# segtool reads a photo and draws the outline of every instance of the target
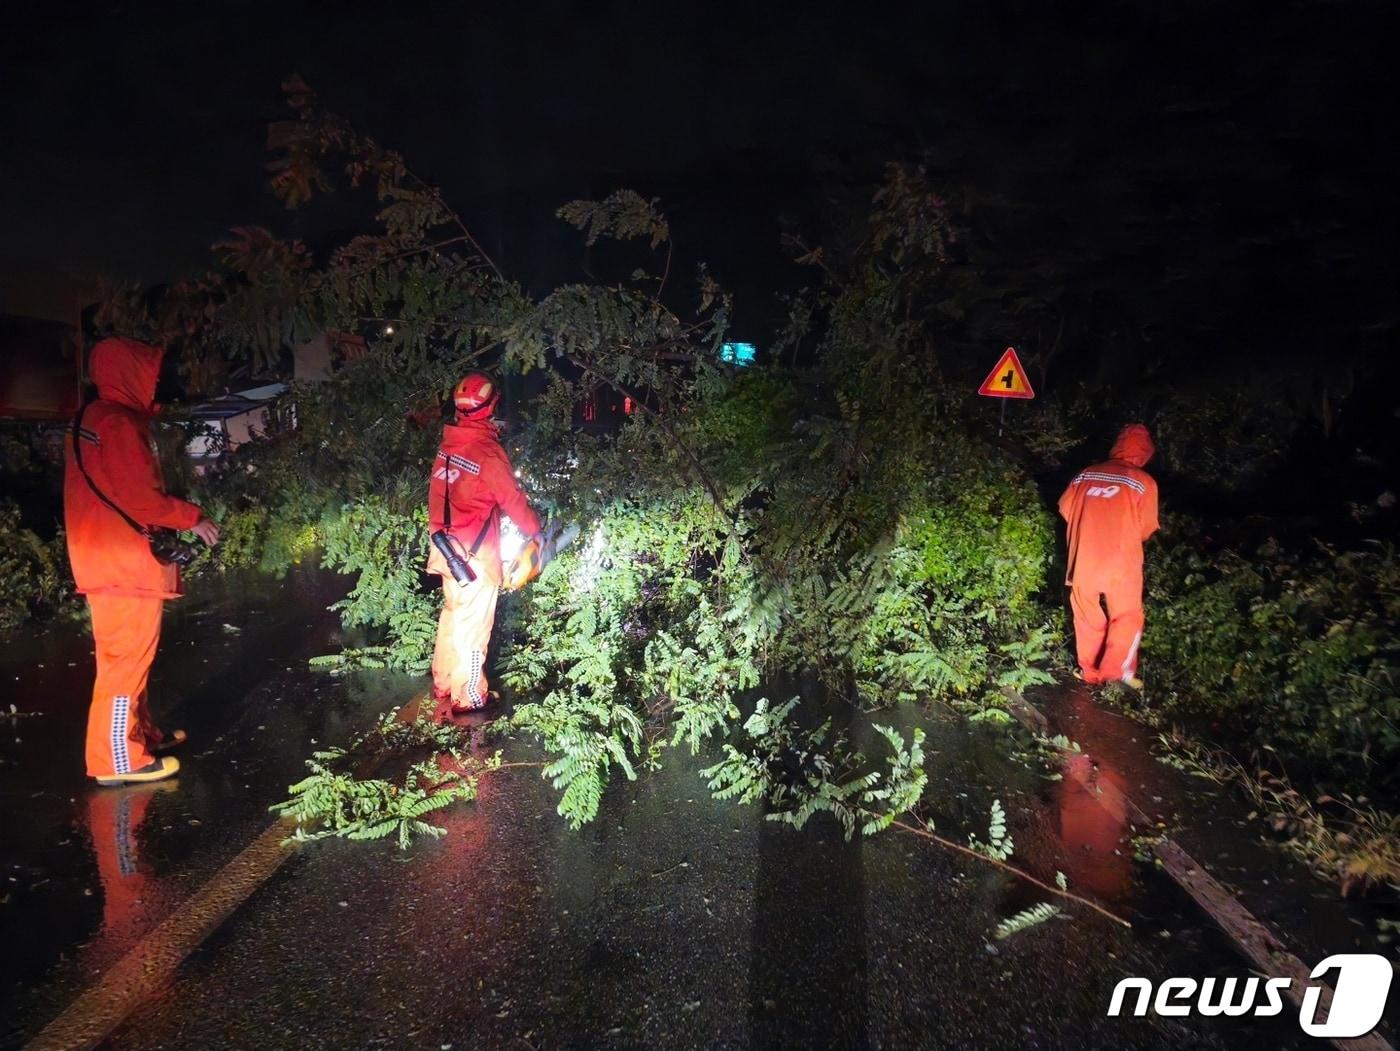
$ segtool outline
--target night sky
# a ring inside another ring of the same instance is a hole
[[[845,18],[783,15],[752,4],[743,18],[722,16],[706,4],[670,13],[642,4],[384,5],[342,16],[340,4],[199,5],[100,5],[84,20],[53,13],[5,42],[3,136],[8,154],[0,189],[11,210],[2,257],[7,265],[37,263],[156,279],[205,262],[207,246],[232,222],[288,223],[265,189],[262,146],[266,121],[284,116],[278,84],[289,71],[300,71],[331,107],[404,152],[414,167],[441,183],[498,246],[522,235],[502,221],[502,211],[551,208],[569,197],[629,184],[644,189],[709,186],[717,200],[766,195],[783,170],[802,172],[820,151],[864,145],[884,149],[917,130],[908,90],[923,76],[923,46],[893,22],[849,24]]]
[[[1026,2],[951,5],[685,5],[558,2],[520,5],[98,4],[79,14],[57,3],[26,12],[0,42],[3,240],[0,244],[0,310],[23,312],[56,271],[158,281],[207,264],[207,248],[230,224],[263,224],[316,241],[346,220],[326,207],[286,214],[264,189],[265,123],[283,116],[279,81],[298,70],[331,108],[403,152],[417,170],[440,183],[511,272],[535,289],[579,275],[580,249],[551,212],[562,201],[626,186],[663,197],[685,262],[705,258],[740,296],[740,322],[769,310],[771,291],[795,279],[783,268],[780,229],[822,236],[833,208],[867,198],[884,160],[921,160],[980,235],[1036,264],[1069,265],[1081,286],[1127,275],[1137,284],[1113,309],[1148,328],[1167,315],[1231,346],[1251,332],[1270,342],[1297,332],[1296,303],[1310,301],[1309,338],[1394,330],[1398,218],[1393,6],[1384,3],[1122,4],[1054,5]]]

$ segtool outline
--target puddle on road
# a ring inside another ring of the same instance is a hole
[[[304,569],[279,582],[260,576],[198,582],[187,599],[168,605],[151,684],[152,709],[163,726],[185,728],[190,734],[177,780],[121,789],[98,789],[83,774],[82,743],[92,676],[92,640],[81,622],[55,623],[15,633],[0,646],[0,677],[7,702],[28,715],[0,724],[0,824],[4,829],[0,898],[0,943],[25,950],[0,954],[0,1045],[44,1022],[272,822],[266,809],[301,772],[303,760],[316,745],[347,737],[370,716],[407,692],[402,676],[366,675],[342,681],[309,671],[307,659],[337,646],[339,620],[325,608],[345,590],[337,575]]]
[[[1081,744],[1102,768],[1114,770],[1122,788],[1152,816],[1164,822],[1176,841],[1235,891],[1254,914],[1283,933],[1291,948],[1307,963],[1337,952],[1379,953],[1395,960],[1396,946],[1379,942],[1377,920],[1395,914],[1364,898],[1342,899],[1335,884],[1318,878],[1268,830],[1264,815],[1248,816],[1255,809],[1238,790],[1192,776],[1156,760],[1155,730],[1100,707],[1083,687],[1039,691],[1031,697],[1051,721],[1053,728]]]
[[[1378,919],[1394,917],[1393,899],[1342,898],[1334,883],[1317,877],[1270,832],[1262,815],[1250,816],[1254,806],[1237,789],[1193,776],[1157,760],[1156,731],[1102,707],[1082,685],[1034,690],[1031,698],[1050,720],[1051,728],[1081,745],[1102,770],[1112,770],[1118,786],[1163,826],[1173,839],[1233,892],[1244,907],[1275,931],[1286,947],[1310,967],[1330,955],[1341,953],[1375,953],[1396,962],[1396,946],[1379,940]],[[1229,940],[1171,885],[1159,900],[1157,921],[1185,946],[1219,947],[1232,955]],[[1383,1021],[1380,1033],[1394,1043],[1398,1032],[1393,1021]],[[1180,971],[1204,977],[1210,971]]]

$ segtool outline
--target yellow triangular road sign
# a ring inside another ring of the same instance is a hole
[[[983,396],[1002,398],[1032,399],[1036,396],[1030,384],[1025,371],[1014,348],[1008,347],[995,367],[980,387],[977,393]]]

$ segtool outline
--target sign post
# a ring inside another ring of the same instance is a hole
[[[977,395],[1002,399],[998,437],[1000,437],[1005,418],[1006,399],[1017,399],[1030,400],[1036,396],[1014,347],[1007,347],[997,364],[978,389]]]

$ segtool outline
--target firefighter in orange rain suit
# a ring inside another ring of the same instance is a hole
[[[490,700],[485,664],[503,572],[500,550],[500,514],[503,510],[525,536],[538,536],[542,527],[518,483],[491,417],[500,395],[492,379],[480,372],[467,375],[453,391],[457,422],[445,426],[443,439],[433,466],[428,495],[429,533],[448,532],[455,552],[467,561],[475,574],[474,582],[458,584],[443,554],[431,543],[426,572],[441,576],[444,595],[432,666],[437,721],[450,721],[453,715],[487,706]]]
[[[156,560],[146,538],[100,498],[93,485],[137,524],[195,531],[208,545],[217,541],[218,531],[196,505],[165,494],[151,434],[156,389],[163,350],[129,339],[108,337],[92,348],[89,368],[99,396],[80,414],[81,470],[76,462],[73,433],[67,437],[64,497],[67,549],[78,592],[85,595],[90,609],[97,670],[88,720],[86,743],[86,773],[105,785],[157,780],[174,775],[180,764],[172,757],[157,758],[154,753],[184,741],[182,730],[166,738],[154,725],[147,706],[146,685],[158,645],[164,600],[182,595],[178,568]]]
[[[1143,543],[1159,528],[1157,483],[1142,469],[1156,451],[1146,427],[1136,423],[1123,428],[1110,453],[1110,459],[1087,468],[1073,479],[1059,500],[1059,510],[1067,525],[1068,552],[1066,581],[1070,589],[1080,676],[1088,683],[1120,681],[1141,689],[1136,663],[1144,621],[1142,602],[1143,570]]]

